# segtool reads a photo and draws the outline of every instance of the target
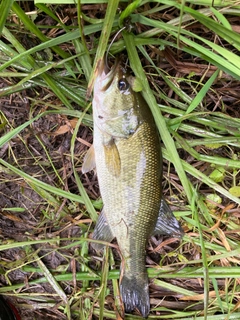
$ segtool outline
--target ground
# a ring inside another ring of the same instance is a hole
[[[121,319],[121,304],[118,298],[118,285],[120,262],[116,241],[113,250],[103,254],[96,254],[88,242],[102,205],[96,173],[82,174],[81,169],[84,155],[92,143],[92,126],[91,97],[87,100],[86,91],[89,77],[86,60],[75,57],[82,49],[79,39],[62,42],[56,47],[40,49],[27,58],[17,60],[1,72],[0,79],[0,148],[1,161],[0,184],[0,292],[16,306],[24,320],[37,319]],[[192,204],[188,197],[181,177],[175,166],[166,142],[162,142],[163,157],[163,193],[175,215],[182,224],[185,234],[183,239],[164,237],[153,237],[148,241],[146,265],[149,269],[151,308],[150,319],[160,319],[168,317],[179,319],[202,319],[207,313],[210,319],[231,319],[232,314],[239,315],[239,226],[240,222],[239,195],[240,98],[239,77],[219,60],[210,62],[206,54],[197,54],[194,47],[184,48],[184,38],[177,49],[177,39],[165,32],[154,37],[153,26],[136,22],[132,31],[136,35],[141,35],[145,42],[138,48],[140,59],[152,91],[157,101],[177,150],[186,175],[192,187]],[[11,58],[10,49],[20,53],[45,42],[34,30],[30,32],[21,14],[21,8],[48,39],[56,39],[62,35],[68,35],[78,29],[78,13],[75,5],[34,6],[33,2],[14,3],[7,17],[1,41],[0,56],[1,66]],[[86,44],[93,62],[101,30],[89,29],[105,17],[106,4],[82,4],[82,23],[84,27]],[[227,40],[197,19],[187,25],[188,13],[187,9],[183,17],[184,29],[226,49],[230,53],[239,55],[239,47]],[[180,13],[178,6],[166,6],[164,11],[160,5],[147,3],[137,8],[135,12],[154,20],[173,25]],[[239,7],[236,11],[224,8],[218,9],[235,32],[239,32]],[[120,34],[113,45],[113,53],[121,51],[126,56]],[[202,7],[195,5],[193,9],[197,12],[208,12],[208,6]],[[137,311],[133,315],[125,319],[141,319]],[[162,46],[149,39],[163,39]],[[121,3],[117,14],[127,6]],[[16,43],[6,31],[11,31]],[[196,38],[194,42],[202,44],[201,39]],[[197,95],[200,100],[192,103]],[[64,26],[56,22],[56,16]],[[86,110],[87,114],[80,122],[83,114]],[[213,53],[218,53],[214,46]]]

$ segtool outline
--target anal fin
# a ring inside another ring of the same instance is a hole
[[[106,219],[104,212],[104,207],[99,217],[96,224],[92,237],[94,240],[98,240],[103,241],[110,242],[114,239],[114,235],[113,235],[111,230]],[[100,251],[103,249],[104,245],[97,243],[92,243],[91,245],[95,251]]]

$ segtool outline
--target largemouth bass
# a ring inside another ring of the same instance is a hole
[[[103,61],[99,66],[99,70],[94,87],[93,109],[94,127],[94,139],[93,146],[86,155],[82,170],[84,173],[96,167],[100,190],[104,206],[93,233],[94,239],[110,242],[116,237],[122,257],[120,284],[121,296],[125,307],[125,311],[129,312],[137,308],[145,318],[149,314],[150,308],[147,271],[145,267],[146,243],[150,236],[154,234],[167,234],[177,236],[182,236],[182,230],[178,222],[162,197],[161,181],[162,177],[162,162],[159,135],[151,111],[140,93],[134,91],[134,77],[129,74],[122,65],[120,60],[109,71]],[[100,250],[103,246],[94,244],[94,249]]]

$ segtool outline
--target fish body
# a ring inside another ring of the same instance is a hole
[[[177,221],[162,199],[161,181],[162,177],[162,162],[159,135],[151,111],[141,94],[132,90],[134,78],[128,74],[119,62],[112,67],[111,71],[107,70],[103,63],[99,66],[99,71],[94,88],[93,110],[94,126],[94,143],[93,141],[95,164],[89,160],[90,166],[96,166],[100,191],[104,206],[93,233],[93,238],[110,242],[116,237],[120,249],[122,260],[120,287],[121,296],[125,306],[125,311],[129,312],[136,308],[147,318],[150,308],[147,273],[145,266],[145,250],[147,241],[152,234],[161,233],[181,235],[182,231]],[[95,243],[94,248],[98,251],[102,247]],[[88,171],[85,164],[84,172]],[[168,226],[167,220],[171,221]]]

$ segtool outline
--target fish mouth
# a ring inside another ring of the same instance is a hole
[[[102,85],[102,87],[101,91],[106,91],[111,85],[116,75],[118,75],[118,77],[120,80],[126,72],[126,71],[123,66],[123,60],[121,57],[117,57],[114,63],[110,69],[108,65],[106,55],[104,55],[104,57],[100,62],[98,70],[97,81],[100,81]]]

